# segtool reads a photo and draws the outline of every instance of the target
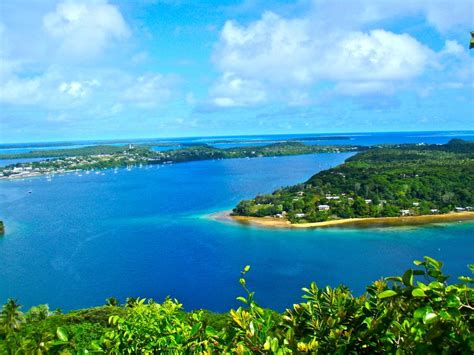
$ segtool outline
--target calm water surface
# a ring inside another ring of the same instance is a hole
[[[13,296],[27,307],[43,302],[65,310],[103,304],[106,297],[115,296],[123,300],[127,296],[153,297],[159,301],[168,295],[178,298],[187,309],[200,308],[222,311],[237,305],[234,298],[242,293],[238,284],[239,272],[247,263],[253,267],[248,277],[249,286],[256,291],[257,300],[264,306],[282,309],[300,300],[301,289],[314,279],[320,286],[346,283],[355,293],[362,293],[367,283],[384,275],[398,274],[411,265],[411,261],[429,255],[444,260],[448,271],[454,275],[469,274],[465,264],[473,263],[474,237],[474,223],[460,223],[415,228],[296,230],[269,230],[223,223],[203,218],[205,214],[230,208],[243,198],[253,197],[257,193],[271,192],[278,187],[304,181],[316,172],[343,162],[349,154],[321,154],[305,156],[207,161],[131,170],[106,171],[104,176],[94,174],[79,176],[73,174],[53,178],[50,182],[43,178],[0,182],[0,218],[6,221],[7,233],[0,241],[0,301]]]

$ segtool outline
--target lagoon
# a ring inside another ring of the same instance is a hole
[[[216,311],[224,311],[237,305],[235,297],[242,294],[238,282],[239,272],[247,263],[253,267],[247,277],[249,287],[256,291],[256,299],[264,306],[281,310],[300,300],[301,289],[314,280],[321,286],[345,283],[357,294],[362,293],[367,283],[380,277],[398,274],[411,265],[411,261],[429,255],[447,262],[447,272],[456,275],[469,274],[465,264],[471,263],[474,246],[474,226],[472,222],[414,227],[400,227],[376,229],[268,230],[245,226],[221,223],[204,217],[210,213],[231,208],[241,199],[272,191],[276,188],[302,182],[318,171],[342,163],[350,154],[316,154],[303,156],[205,161],[130,170],[106,171],[104,175],[63,175],[48,181],[43,177],[16,181],[0,181],[0,217],[5,220],[7,233],[0,241],[0,299],[15,297],[26,307],[41,303],[67,310],[103,304],[106,297],[115,296],[123,300],[129,296],[152,297],[159,301],[168,295],[179,299],[187,309],[206,308]]]

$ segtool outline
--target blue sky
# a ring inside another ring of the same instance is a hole
[[[474,51],[468,52],[469,31],[474,29],[473,1],[397,1],[375,0],[345,1],[318,0],[286,1],[230,1],[140,0],[135,1],[87,0],[3,0],[0,5],[0,139],[3,143],[16,142],[91,139],[290,133],[312,133],[429,130],[474,130]]]

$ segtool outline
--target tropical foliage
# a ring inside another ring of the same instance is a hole
[[[426,256],[423,261],[415,261],[416,268],[407,270],[401,277],[389,277],[376,281],[367,287],[367,292],[356,298],[346,286],[320,288],[314,283],[303,289],[305,301],[294,305],[282,313],[263,308],[255,301],[254,293],[249,290],[245,276],[251,267],[244,268],[240,281],[245,294],[238,299],[243,305],[224,314],[216,314],[205,311],[184,312],[181,303],[168,297],[163,303],[130,297],[124,306],[109,305],[115,302],[108,299],[106,306],[64,313],[50,312],[46,305],[34,307],[23,315],[17,302],[10,299],[3,307],[1,314],[0,354],[65,354],[90,352],[115,354],[190,353],[321,353],[425,353],[429,354],[448,353],[471,354],[474,350],[474,300],[473,277],[460,277],[460,283],[449,285],[447,276],[442,271],[442,263]],[[469,265],[470,270],[474,273],[474,265]]]

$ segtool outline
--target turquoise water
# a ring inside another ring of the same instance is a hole
[[[203,218],[205,214],[231,208],[240,200],[284,186],[304,181],[316,172],[343,162],[351,154],[318,154],[304,156],[206,161],[131,170],[105,171],[105,175],[98,174],[58,176],[49,181],[44,178],[0,182],[0,218],[6,222],[7,233],[0,241],[0,300],[15,296],[26,307],[41,303],[66,310],[103,304],[106,297],[115,296],[122,300],[129,296],[152,297],[159,301],[168,295],[179,299],[187,309],[201,308],[222,311],[237,305],[235,297],[242,293],[238,284],[239,272],[247,263],[253,267],[247,278],[249,286],[256,291],[256,298],[263,306],[283,309],[300,300],[301,289],[314,280],[321,286],[345,283],[356,293],[362,293],[367,283],[384,275],[398,274],[411,265],[411,261],[427,254],[446,262],[447,271],[455,275],[467,274],[466,264],[473,262],[474,238],[474,223],[460,223],[415,227],[376,229],[272,230],[223,223]]]

